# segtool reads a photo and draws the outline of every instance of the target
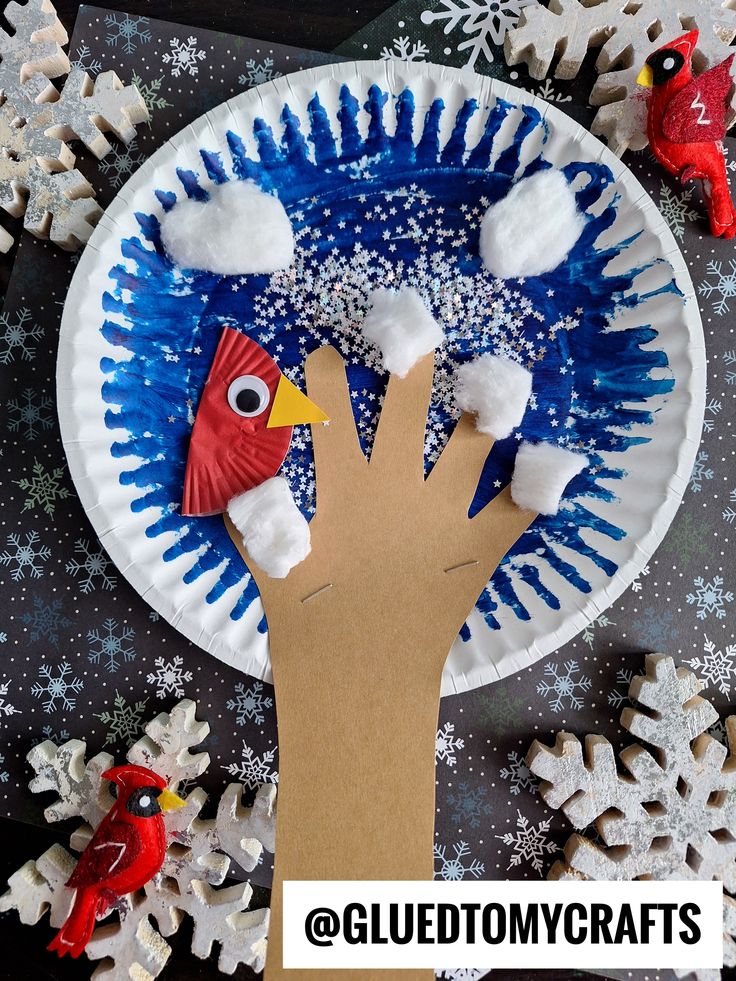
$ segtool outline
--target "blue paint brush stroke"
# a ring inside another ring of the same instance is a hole
[[[336,131],[316,94],[303,121],[285,104],[280,139],[262,119],[252,125],[259,155],[250,158],[238,133],[227,133],[230,160],[202,148],[202,174],[177,169],[179,187],[156,190],[157,200],[168,211],[183,197],[207,200],[206,180],[253,179],[266,191],[276,192],[290,215],[300,249],[318,269],[327,267],[335,255],[353,256],[356,238],[375,263],[415,268],[428,257],[427,241],[407,234],[404,203],[423,195],[438,220],[429,251],[464,277],[485,275],[478,256],[478,224],[467,219],[505,195],[516,178],[528,139],[544,145],[547,125],[533,107],[521,107],[515,136],[505,143],[488,170],[501,128],[516,109],[500,99],[488,114],[480,139],[469,146],[466,131],[481,107],[470,99],[458,111],[449,141],[441,148],[439,133],[446,107],[438,98],[421,114],[409,88],[397,96],[395,135],[389,135],[384,120],[390,97],[374,84],[364,107],[343,87]],[[269,276],[226,277],[174,267],[162,249],[157,218],[139,213],[140,235],[122,241],[123,263],[109,270],[113,285],[104,298],[104,336],[122,355],[102,360],[107,426],[129,434],[114,444],[112,454],[131,461],[120,480],[140,490],[132,506],[136,512],[154,508],[146,535],[176,534],[163,558],[192,557],[185,583],[217,570],[208,603],[233,588],[232,618],[240,618],[258,594],[218,517],[184,519],[179,508],[191,423],[224,324],[234,325],[260,342],[298,383],[305,356],[321,343],[341,343],[333,330],[305,331],[296,305],[312,288],[301,283],[265,318],[263,299],[271,289]],[[636,308],[643,300],[632,289],[639,267],[617,276],[604,275],[607,264],[631,242],[601,251],[592,244],[616,219],[615,197],[588,225],[565,263],[548,275],[495,286],[500,303],[528,301],[527,313],[517,316],[516,339],[533,341],[542,325],[575,320],[575,329],[559,329],[533,367],[537,406],[528,410],[521,429],[524,439],[556,441],[586,450],[593,465],[572,482],[568,495],[577,499],[555,517],[539,519],[506,558],[476,606],[490,627],[496,628],[499,605],[507,606],[523,621],[531,615],[515,591],[513,569],[551,609],[559,609],[559,600],[525,557],[533,553],[583,594],[592,588],[560,547],[586,557],[611,577],[617,566],[608,556],[587,546],[581,532],[591,528],[616,541],[624,531],[592,513],[585,499],[611,500],[610,481],[622,478],[624,470],[605,466],[600,451],[624,452],[643,437],[624,434],[654,420],[647,401],[672,390],[665,354],[651,345],[658,333],[649,325],[606,333],[606,325],[620,307]],[[518,441],[514,436],[496,445],[484,469],[470,513],[475,513],[509,480]],[[312,459],[308,433],[304,431],[285,464],[301,508],[310,515],[314,505],[309,479]],[[359,356],[348,369],[357,416],[367,396],[378,407],[387,378]],[[594,204],[613,177],[604,164],[570,163],[564,170],[570,182],[582,173],[588,183],[577,195],[582,209]],[[499,337],[489,312],[487,328],[470,338],[449,334],[455,364],[496,348]],[[434,399],[429,417],[446,437],[455,423],[447,405]],[[447,285],[441,278],[422,290],[430,306]],[[539,151],[522,168],[526,176],[549,165]],[[308,301],[328,311],[336,295],[316,295],[317,283]],[[357,119],[364,108],[369,117],[367,137],[361,137]],[[365,426],[360,435],[368,449],[372,427]],[[369,211],[377,206],[382,220],[369,223]],[[388,285],[379,274],[374,285]],[[663,290],[677,292],[672,281]],[[460,637],[471,637],[466,624]]]

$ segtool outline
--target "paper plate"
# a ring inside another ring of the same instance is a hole
[[[518,438],[545,439],[586,451],[592,465],[572,483],[559,516],[538,520],[506,558],[463,627],[446,664],[443,693],[467,689],[507,675],[556,650],[611,604],[640,572],[663,536],[687,485],[701,431],[706,361],[698,307],[683,258],[655,205],[619,159],[555,107],[497,81],[434,65],[378,62],[335,65],[278,79],[224,103],[173,138],[132,177],[103,217],[79,263],[64,310],[58,365],[58,400],[63,439],[76,488],[98,535],[121,571],[152,606],[192,641],[245,672],[270,681],[267,629],[257,591],[218,517],[184,518],[180,508],[188,441],[196,409],[223,326],[232,325],[262,345],[291,380],[301,386],[304,357],[319,344],[334,343],[346,358],[358,429],[368,450],[386,380],[359,329],[370,288],[407,282],[416,287],[445,329],[427,432],[427,468],[431,467],[455,421],[451,379],[455,365],[486,350],[505,353],[533,367],[534,396],[520,431],[493,448],[473,508],[487,502],[509,478]],[[184,196],[205,197],[213,183],[250,178],[282,199],[295,229],[298,250],[291,270],[271,276],[223,276],[176,269],[159,246],[157,221]],[[585,231],[563,265],[546,276],[494,281],[478,258],[478,226],[485,209],[523,175],[549,165],[564,170],[587,217]],[[298,426],[282,470],[306,515],[315,504],[309,431]]]

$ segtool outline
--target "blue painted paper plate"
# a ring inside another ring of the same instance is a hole
[[[706,371],[702,327],[690,277],[675,242],[654,204],[620,160],[555,107],[498,81],[430,64],[366,63],[335,65],[284,77],[238,96],[183,130],[140,168],[108,209],[80,260],[68,297],[61,332],[57,382],[62,434],[76,488],[99,537],[124,575],[156,610],[199,646],[248,673],[270,681],[267,628],[258,592],[218,517],[182,518],[179,506],[191,424],[223,324],[236,326],[264,346],[292,380],[301,385],[304,358],[316,346],[331,342],[346,358],[358,429],[368,451],[386,380],[359,330],[371,288],[410,281],[443,325],[448,341],[439,354],[426,442],[427,468],[435,461],[457,417],[451,383],[454,366],[485,351],[508,353],[533,368],[535,395],[519,432],[493,447],[473,505],[478,509],[508,481],[519,438],[543,439],[586,451],[594,464],[574,481],[559,515],[538,520],[506,557],[481,597],[448,656],[443,693],[468,689],[513,673],[564,644],[616,599],[643,568],[670,524],[691,474],[702,423]],[[161,248],[158,223],[164,211],[222,181],[245,179],[279,195],[294,225],[297,245],[293,267],[270,276],[222,276],[176,268]],[[485,209],[522,176],[547,165],[564,170],[588,219],[584,233],[564,264],[543,277],[495,281],[478,260],[478,227]],[[283,472],[307,516],[315,507],[310,433],[297,429]]]

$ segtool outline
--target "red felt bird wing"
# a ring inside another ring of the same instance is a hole
[[[680,90],[667,104],[662,122],[663,135],[672,142],[681,143],[713,142],[723,140],[726,134],[726,120],[729,107],[728,96],[733,83],[731,68],[735,56],[731,55],[728,59],[697,77]]]
[[[118,877],[135,862],[141,850],[141,842],[140,835],[132,825],[117,821],[109,822],[105,821],[100,826],[82,854],[67,884],[71,889],[95,885],[103,885],[113,876]]]

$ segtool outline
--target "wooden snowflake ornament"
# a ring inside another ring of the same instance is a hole
[[[571,79],[578,75],[588,48],[601,47],[595,64],[599,74],[590,96],[591,105],[600,106],[592,126],[593,133],[605,137],[610,148],[620,156],[626,149],[639,150],[647,146],[646,124],[647,104],[646,92],[637,85],[637,76],[646,59],[667,41],[677,39],[685,30],[700,29],[699,53],[695,66],[698,73],[723,61],[731,52],[729,45],[736,36],[736,12],[728,0],[641,0],[635,5],[626,0],[603,0],[596,4],[575,0],[551,0],[547,7],[537,2],[523,8],[517,27],[507,33],[504,44],[506,59],[510,65],[526,62],[532,78],[543,79],[548,73],[554,58],[559,57],[553,75],[558,78]]]
[[[665,880],[722,880],[724,888],[724,966],[736,966],[736,902],[729,894],[736,892],[736,715],[726,719],[728,749],[706,732],[719,718],[712,704],[698,695],[700,683],[693,673],[677,667],[671,657],[654,653],[646,657],[646,674],[632,679],[628,694],[644,708],[626,707],[621,714],[621,725],[653,749],[633,743],[618,755],[626,774],[619,772],[613,747],[603,736],[587,735],[584,748],[575,735],[559,732],[553,748],[534,741],[525,760],[530,770],[542,780],[540,792],[548,807],[561,808],[573,827],[581,830],[594,823],[602,845],[578,833],[569,838],[565,847],[565,861],[556,862],[548,876],[552,879],[632,880],[642,878]],[[677,976],[693,975],[704,981],[716,972],[682,970]]]
[[[152,981],[163,971],[172,950],[164,938],[174,935],[188,914],[194,922],[192,952],[203,959],[209,956],[215,943],[219,947],[218,970],[230,975],[243,963],[260,972],[264,966],[269,915],[268,909],[248,910],[253,890],[246,881],[223,886],[233,861],[245,871],[252,871],[265,849],[274,849],[275,786],[261,786],[251,807],[242,804],[243,787],[233,783],[223,792],[214,819],[199,818],[208,796],[199,788],[187,795],[185,807],[164,814],[169,843],[161,870],[144,888],[124,898],[95,931],[85,951],[90,959],[101,961],[92,977],[118,981],[133,978]],[[69,838],[72,852],[82,853],[112,803],[108,781],[101,778],[114,762],[111,756],[103,751],[87,761],[84,741],[70,740],[58,746],[48,740],[33,748],[27,757],[36,773],[29,787],[34,793],[53,791],[58,797],[43,812],[50,823],[79,816],[84,822]],[[196,704],[184,698],[168,713],[161,713],[146,726],[146,734],[128,751],[128,762],[152,769],[174,790],[201,775],[210,764],[208,753],[192,752],[208,736],[210,726],[196,718]],[[22,922],[35,925],[48,910],[51,927],[58,928],[66,921],[75,893],[65,885],[76,865],[76,857],[58,844],[53,846],[35,861],[29,861],[9,878],[9,891],[0,898],[0,911],[16,909]]]
[[[134,86],[124,86],[114,71],[104,72],[94,81],[81,69],[70,70],[69,60],[62,47],[69,40],[50,0],[30,0],[24,6],[11,1],[4,13],[15,32],[11,35],[0,29],[0,200],[0,206],[14,217],[25,215],[24,227],[37,237],[47,239],[70,251],[85,243],[102,212],[94,200],[94,189],[74,166],[76,157],[64,141],[77,138],[99,159],[112,149],[105,135],[108,131],[127,144],[135,137],[135,126],[149,118],[143,98]],[[14,240],[8,232],[0,228],[0,251],[7,251]],[[61,91],[50,81],[66,73],[70,75]]]

